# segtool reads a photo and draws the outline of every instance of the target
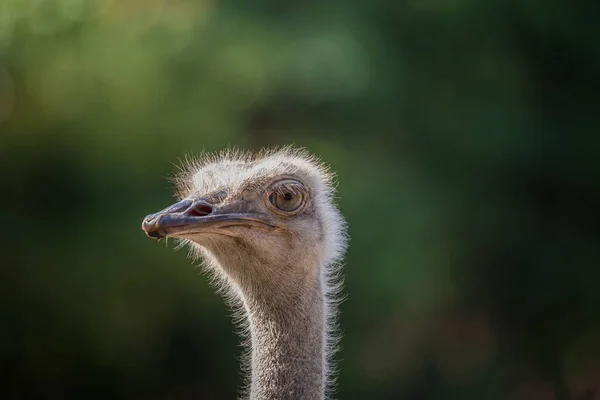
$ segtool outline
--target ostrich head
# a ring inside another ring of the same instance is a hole
[[[267,283],[277,286],[296,286],[321,273],[320,269],[339,258],[345,247],[344,225],[343,220],[333,202],[334,191],[331,174],[318,160],[303,151],[290,148],[276,151],[265,151],[255,154],[230,151],[214,156],[206,156],[197,161],[187,162],[175,179],[178,187],[178,202],[157,213],[149,215],[143,220],[143,228],[151,238],[174,237],[190,244],[194,253],[202,256],[206,264],[222,271],[242,289],[261,285],[261,290],[266,290]]]

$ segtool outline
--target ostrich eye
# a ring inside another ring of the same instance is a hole
[[[277,192],[272,193],[269,197],[271,204],[280,210],[290,212],[297,210],[301,206],[302,202],[302,194],[294,193],[287,191],[282,194]]]
[[[304,193],[303,186],[298,182],[285,182],[284,184],[280,184],[274,188],[271,194],[269,195],[268,200],[271,205],[276,208],[276,211],[282,211],[288,213],[298,211],[304,203]]]

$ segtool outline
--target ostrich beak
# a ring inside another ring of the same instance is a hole
[[[278,229],[267,218],[251,213],[228,212],[224,209],[220,209],[207,202],[197,200],[185,199],[158,212],[145,217],[142,224],[142,228],[150,238],[158,239],[171,236],[183,236],[187,234],[208,233],[225,233],[223,229],[234,226],[254,226],[272,229]]]

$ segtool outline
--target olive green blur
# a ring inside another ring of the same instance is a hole
[[[338,172],[338,202],[350,225],[350,246],[344,267],[346,300],[342,303],[339,399],[464,400],[580,400],[600,397],[600,99],[600,7],[598,1],[414,0],[255,1],[227,0],[0,0],[0,370],[2,399],[234,399],[242,380],[238,369],[241,350],[227,307],[198,267],[171,243],[149,241],[140,227],[143,217],[172,203],[174,189],[168,180],[179,157],[232,147],[247,149],[294,144],[319,155]]]

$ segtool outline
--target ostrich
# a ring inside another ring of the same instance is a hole
[[[330,357],[336,346],[335,328],[336,300],[340,288],[339,263],[346,247],[346,225],[334,202],[333,174],[318,160],[303,150],[289,147],[277,150],[264,150],[256,154],[234,151],[202,156],[199,160],[185,162],[176,177],[178,202],[145,218],[142,227],[148,236],[156,239],[173,237],[190,246],[192,257],[201,257],[207,270],[215,276],[218,286],[239,313],[248,347],[247,367],[250,371],[246,394],[251,400],[323,399],[330,393],[333,371]]]

